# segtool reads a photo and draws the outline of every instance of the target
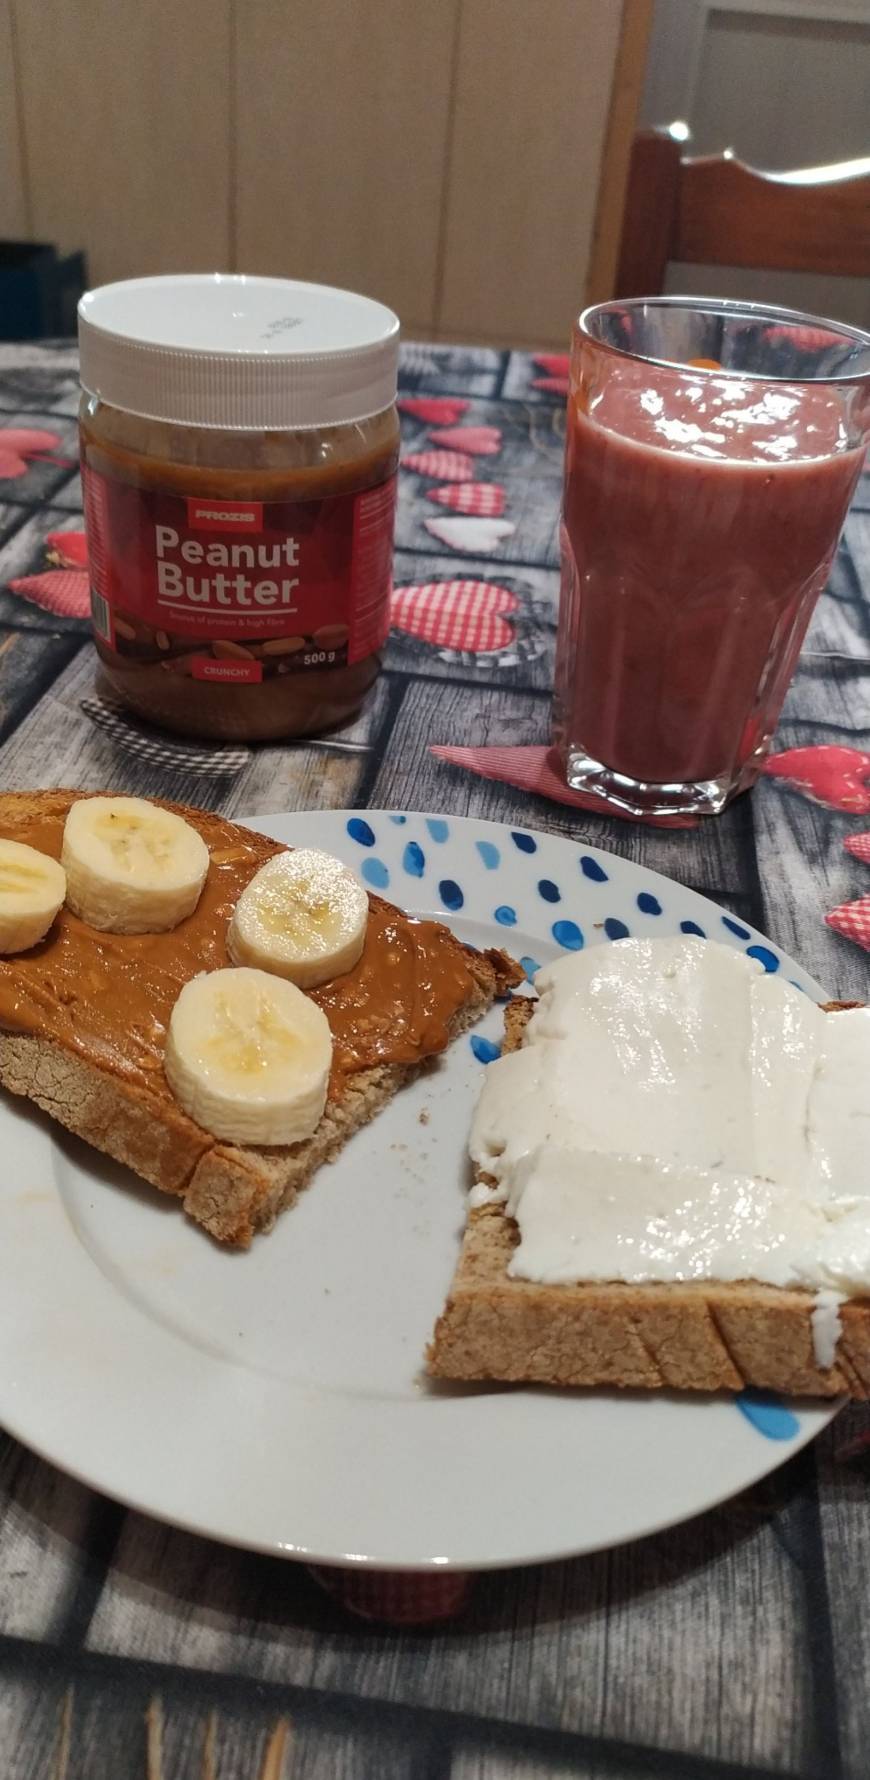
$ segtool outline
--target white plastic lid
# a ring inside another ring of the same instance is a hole
[[[78,307],[82,386],[86,391],[118,409],[154,419],[209,428],[241,430],[293,430],[362,420],[389,407],[396,397],[399,321],[389,308],[369,298],[326,286],[273,278],[218,273],[151,277],[105,285],[83,295]]]

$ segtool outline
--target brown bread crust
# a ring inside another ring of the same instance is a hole
[[[710,1392],[754,1386],[793,1395],[870,1397],[870,1300],[853,1299],[841,1306],[842,1331],[833,1368],[821,1369],[815,1358],[811,1322],[814,1294],[750,1282],[634,1285],[624,1283],[545,1285],[508,1277],[507,1266],[519,1236],[514,1222],[497,1203],[470,1212],[455,1278],[427,1354],[427,1371],[437,1378]],[[505,1008],[505,1050],[517,1049],[535,1003],[518,997]],[[829,1012],[861,1004],[832,1002],[825,1005]]]

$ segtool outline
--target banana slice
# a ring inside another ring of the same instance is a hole
[[[54,859],[27,845],[6,839],[0,839],[0,954],[7,955],[25,951],[37,944],[47,932],[66,898],[66,876],[60,864]]]
[[[170,1019],[165,1054],[165,1071],[172,1093],[197,1123],[219,1138],[239,1144],[290,1145],[310,1137],[324,1111],[332,1057],[332,1035],[323,1011],[292,984],[256,969],[219,969],[194,978],[181,990]]]
[[[255,875],[238,900],[228,931],[228,950],[235,964],[254,966],[286,978],[308,990],[351,970],[363,952],[368,915],[368,895],[353,873],[335,857],[315,849],[299,849],[274,856]]]
[[[167,932],[195,910],[209,868],[209,852],[200,835],[184,819],[139,797],[94,797],[77,800],[71,807],[65,824],[61,860],[67,875],[67,903],[80,918],[99,930],[126,933]]]

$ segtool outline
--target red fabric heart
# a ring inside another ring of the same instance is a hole
[[[26,459],[14,452],[0,449],[0,480],[12,480],[26,473],[28,466]]]
[[[430,437],[436,445],[461,452],[466,452],[475,455],[493,456],[500,452],[502,444],[502,433],[499,428],[487,425],[473,426],[462,426],[430,430]]]
[[[26,473],[28,466],[27,458],[35,452],[50,451],[61,442],[57,433],[38,429],[0,428],[0,479],[14,479]]]
[[[870,951],[870,895],[866,895],[858,900],[841,905],[825,916],[826,925]]]
[[[768,758],[763,769],[766,775],[783,779],[792,788],[826,807],[853,813],[870,814],[870,753],[836,744],[786,750]]]
[[[569,389],[569,381],[567,377],[543,377],[532,380],[532,388],[562,396],[567,396]]]
[[[426,499],[461,513],[479,517],[502,517],[505,507],[505,488],[497,483],[469,482],[426,490]]]
[[[410,454],[401,460],[403,467],[425,477],[455,482],[463,482],[472,481],[474,474],[474,467],[472,458],[460,452],[440,450],[430,450],[423,452]]]
[[[64,568],[16,579],[9,583],[9,588],[39,607],[56,615],[75,618],[88,618],[90,614],[89,578],[87,572],[74,568]]]
[[[85,533],[76,531],[58,531],[47,535],[46,543],[53,558],[60,562],[65,567],[76,567],[87,568],[87,546]]]
[[[568,379],[570,367],[570,354],[534,354],[534,363],[550,376]]]
[[[484,778],[494,780],[572,807],[617,817],[624,813],[612,808],[599,796],[571,790],[562,778],[557,757],[544,745],[522,746],[470,747],[434,746],[429,750],[434,756],[451,764],[471,771]],[[697,827],[697,819],[690,817],[664,817],[653,821],[653,825],[671,828]]]
[[[870,864],[870,832],[850,836],[845,839],[844,844],[846,850],[864,863]]]
[[[36,429],[0,428],[0,448],[8,448],[19,452],[24,455],[37,451],[51,450],[60,443],[60,436],[52,431]]]
[[[448,397],[428,397],[426,398],[400,398],[397,404],[400,410],[422,421],[432,424],[452,425],[461,419],[471,405],[467,399]]]
[[[491,653],[501,650],[514,641],[514,632],[502,615],[516,611],[520,602],[511,591],[499,586],[475,580],[450,580],[445,582],[409,585],[395,590],[392,598],[391,613],[393,627],[427,643],[460,651]]]

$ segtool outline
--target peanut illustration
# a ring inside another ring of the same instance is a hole
[[[291,636],[289,637],[279,637],[265,641],[259,647],[259,653],[265,657],[283,656],[297,653],[305,647],[305,638],[301,636]]]
[[[217,639],[212,644],[212,653],[215,658],[222,659],[252,661],[254,657],[251,650],[229,639]]]
[[[349,633],[348,627],[343,624],[325,625],[314,632],[313,641],[316,647],[320,649],[328,649],[340,647],[348,641]]]

